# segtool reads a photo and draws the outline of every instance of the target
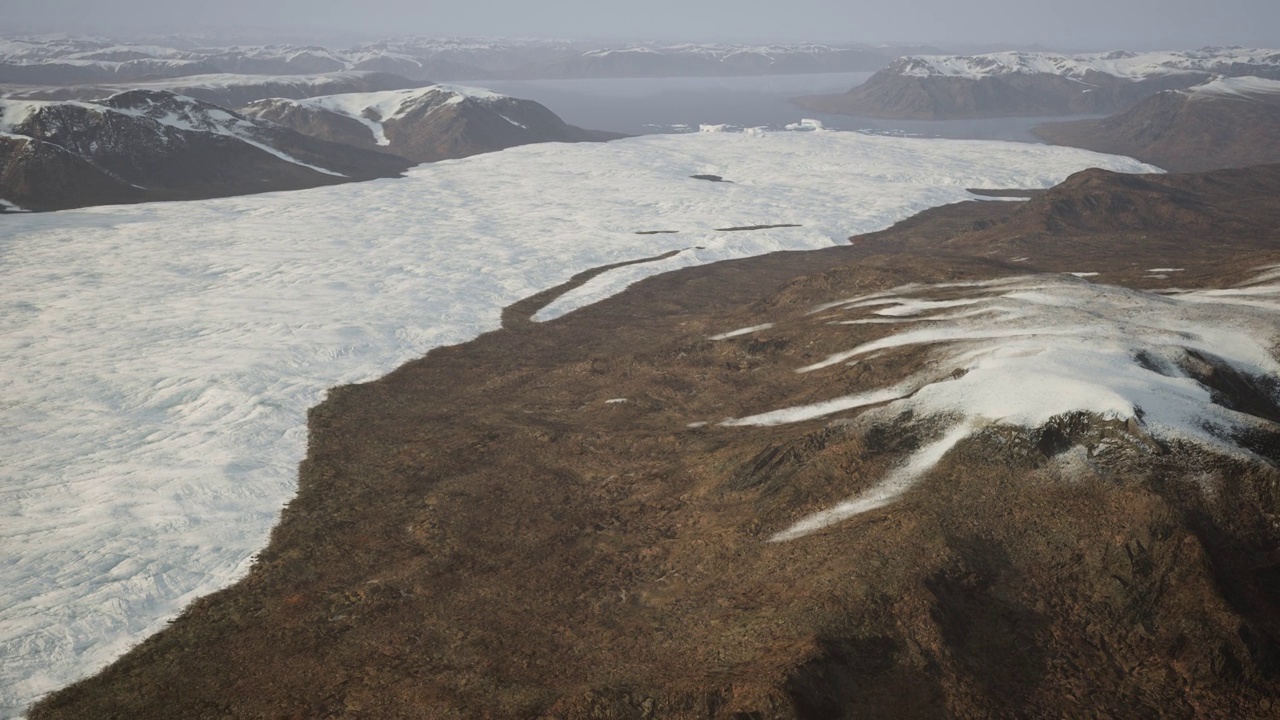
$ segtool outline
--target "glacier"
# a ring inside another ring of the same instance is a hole
[[[1134,160],[1068,148],[1013,143],[902,138],[822,131],[649,136],[602,144],[544,144],[418,167],[401,179],[197,202],[164,203],[0,216],[0,457],[0,717],[16,717],[38,696],[96,671],[160,628],[190,601],[242,578],[295,489],[297,466],[306,451],[306,412],[334,385],[369,381],[432,349],[499,328],[502,308],[592,267],[682,250],[670,259],[612,270],[558,303],[548,317],[563,315],[659,271],[732,258],[841,244],[851,235],[878,230],[928,207],[974,198],[964,188],[1047,187],[1088,166],[1127,172],[1157,171]],[[715,227],[797,224],[754,232],[717,232]],[[734,183],[707,183],[690,175],[719,174]]]

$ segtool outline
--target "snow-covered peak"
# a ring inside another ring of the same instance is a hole
[[[44,107],[55,104],[49,101],[33,101],[0,99],[0,134],[10,135],[15,134],[16,129]]]
[[[1204,100],[1224,98],[1253,99],[1260,97],[1280,97],[1280,80],[1273,80],[1251,76],[1240,77],[1219,77],[1181,92],[1194,99]]]
[[[175,129],[225,133],[240,125],[253,125],[244,118],[221,108],[187,97],[159,91],[134,90],[114,95],[102,101],[93,102],[77,101],[0,100],[0,131],[12,133],[20,126],[44,110],[62,108],[77,108],[93,114],[113,114],[137,118],[145,118]]]
[[[967,56],[910,56],[899,59],[888,68],[889,73],[912,77],[956,77],[973,79],[1012,74],[1048,74],[1079,78],[1094,72],[1137,81],[1161,75],[1208,72],[1213,73],[1240,66],[1266,67],[1280,69],[1280,49],[1205,48],[1198,51],[1152,52],[1139,54],[1125,51],[1074,55],[1022,52],[1006,52]]]
[[[390,142],[385,133],[384,123],[401,119],[414,112],[425,108],[427,112],[471,101],[490,103],[511,98],[485,89],[439,84],[426,87],[401,90],[361,93],[350,93],[322,96],[300,100],[270,99],[255,103],[249,107],[291,104],[300,107],[327,111],[355,119],[369,127],[378,145],[387,146]]]
[[[485,89],[451,85],[435,84],[427,87],[388,91],[361,93],[350,93],[322,96],[294,101],[298,105],[317,108],[355,117],[375,118],[384,121],[397,119],[424,105],[438,106],[459,104],[469,99],[486,102],[508,99],[508,97]],[[279,99],[273,99],[267,102],[275,102]]]

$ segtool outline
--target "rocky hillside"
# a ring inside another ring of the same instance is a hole
[[[164,92],[138,90],[119,94],[98,102],[0,101],[0,198],[27,210],[53,210],[112,203],[204,198],[260,192],[296,189],[398,175],[410,165],[402,158],[311,138],[273,124],[258,121],[194,99]]]
[[[843,94],[798,98],[796,102],[809,110],[883,118],[932,120],[1020,116],[1051,116],[1110,113],[1130,108],[1142,99],[1165,90],[1189,88],[1219,75],[1234,77],[1248,75],[1280,79],[1280,51],[1208,48],[1195,52],[1133,54],[1125,52],[1071,56],[1036,53],[1001,53],[973,56],[912,56],[900,58],[863,84]]]
[[[1218,78],[1183,91],[1166,91],[1150,97],[1128,111],[1100,120],[1086,120],[1040,126],[1034,133],[1048,142],[1134,157],[1170,170],[1195,171],[1280,162],[1280,81],[1251,77]]]
[[[253,102],[240,110],[247,116],[272,122],[318,138],[391,153],[418,162],[457,158],[538,142],[587,142],[614,139],[621,135],[581,129],[564,123],[559,117],[540,104],[482,90],[441,85],[393,92],[345,94],[294,100],[276,98]]]
[[[1274,717],[1280,698],[1280,447],[1275,267],[1280,263],[1280,167],[1213,173],[1132,178],[1088,170],[1027,203],[968,203],[936,209],[847,246],[691,268],[649,279],[624,293],[546,324],[527,321],[556,291],[509,308],[504,330],[436,351],[376,382],[336,389],[310,415],[310,450],[293,500],[248,578],[192,605],[180,618],[100,674],[42,700],[30,718],[399,717],[666,718],[999,717]],[[1202,227],[1232,216],[1206,244]]]

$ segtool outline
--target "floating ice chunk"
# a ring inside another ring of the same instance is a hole
[[[785,125],[785,129],[789,131],[825,131],[826,127],[822,121],[814,119],[803,119],[799,122]]]

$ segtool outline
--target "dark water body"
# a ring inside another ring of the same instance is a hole
[[[945,121],[888,120],[813,113],[790,103],[791,97],[844,92],[866,81],[872,73],[827,74],[713,78],[668,78],[490,81],[484,84],[497,92],[541,102],[571,124],[587,128],[633,134],[692,132],[705,124],[778,129],[806,118],[819,119],[827,128],[885,134],[966,139],[985,139],[1039,142],[1029,131],[1038,125],[1067,118],[1009,118]]]

